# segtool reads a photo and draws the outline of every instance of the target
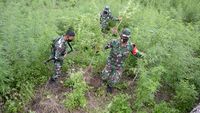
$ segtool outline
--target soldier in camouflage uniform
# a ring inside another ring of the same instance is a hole
[[[65,35],[63,35],[57,38],[53,41],[52,48],[52,54],[51,58],[53,58],[54,62],[54,73],[51,79],[53,81],[55,81],[61,74],[61,68],[63,63],[64,57],[68,54],[73,51],[73,50],[69,42],[73,41],[73,40],[75,36],[75,34],[73,30],[69,29],[68,29]],[[67,47],[69,46],[71,49],[71,50],[66,52]],[[68,43],[68,46],[67,45]]]
[[[109,6],[105,6],[104,10],[101,12],[100,17],[101,30],[104,34],[105,33],[109,30],[109,21],[111,20],[115,21],[119,21],[122,19],[120,18],[113,17],[110,9]]]
[[[120,40],[113,40],[105,46],[105,49],[111,48],[110,54],[107,60],[107,63],[103,71],[102,72],[102,80],[106,80],[108,84],[107,87],[107,91],[111,93],[112,93],[112,86],[119,81],[120,78],[122,74],[123,64],[126,58],[128,57],[129,53],[133,53],[131,54],[137,57],[141,57],[144,55],[139,51],[137,50],[136,46],[128,41],[131,35],[131,33],[129,29],[128,28],[124,28],[120,36]]]

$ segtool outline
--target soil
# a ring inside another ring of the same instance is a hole
[[[62,77],[58,78],[56,82],[49,81],[48,80],[46,84],[44,84],[37,88],[35,95],[28,105],[25,106],[24,111],[24,112],[29,113],[80,113],[101,113],[106,111],[108,105],[112,100],[114,96],[123,92],[128,94],[132,96],[131,103],[135,102],[134,101],[135,95],[136,80],[134,81],[133,82],[133,78],[123,76],[120,80],[124,82],[122,83],[128,83],[128,86],[119,88],[120,87],[115,88],[113,93],[111,94],[106,92],[106,85],[104,84],[103,83],[98,75],[92,75],[92,67],[89,67],[84,70],[78,69],[74,70],[76,71],[74,72],[81,71],[84,73],[84,79],[88,85],[89,89],[85,95],[87,99],[87,104],[85,108],[78,108],[74,110],[71,111],[66,108],[63,104],[63,99],[64,101],[66,93],[71,93],[72,89],[64,86],[63,83],[70,75],[65,73]],[[71,72],[71,69],[70,71],[67,72]]]

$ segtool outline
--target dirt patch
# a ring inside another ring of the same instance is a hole
[[[87,108],[87,112],[90,113],[100,113],[98,112],[102,113],[104,109],[105,109],[109,102],[110,102],[111,98],[107,96],[107,97],[104,95],[100,95],[102,96],[97,95],[95,91],[94,93],[91,89],[91,91],[87,92],[87,102],[88,100]]]
[[[63,98],[65,93],[70,92],[70,89],[63,86],[63,82],[67,76],[66,75],[61,77],[55,82],[49,81],[45,84],[39,87],[38,88],[36,91],[35,96],[29,104],[25,109],[26,112],[31,111],[33,111],[37,113],[67,113],[68,111],[64,106],[62,103]]]
[[[59,103],[58,99],[54,97],[48,98],[44,98],[43,96],[43,98],[39,100],[35,100],[37,101],[36,103],[32,105],[32,110],[36,112],[37,113],[66,113],[67,110],[65,109],[63,105]]]
[[[74,110],[70,111],[66,108],[64,107],[63,103],[62,103],[65,98],[66,100],[66,94],[71,92],[73,90],[69,87],[64,87],[64,82],[68,77],[68,75],[66,74],[58,79],[56,82],[48,82],[39,87],[36,91],[35,96],[29,104],[25,107],[24,111],[28,113],[29,111],[33,111],[36,113],[101,113],[106,111],[107,107],[107,106],[112,100],[114,96],[118,94],[123,92],[128,94],[133,95],[134,90],[135,88],[135,84],[131,82],[133,78],[124,77],[120,80],[125,82],[126,83],[130,83],[128,87],[126,88],[115,88],[114,93],[110,94],[106,92],[106,84],[104,84],[101,80],[100,75],[92,75],[92,68],[90,67],[83,71],[82,71],[84,75],[84,79],[89,86],[90,87],[85,96],[86,96],[87,100],[87,104],[85,108],[78,108]]]
[[[156,102],[158,102],[163,101],[163,100],[168,102],[172,99],[173,95],[173,94],[167,86],[163,85],[164,86],[161,86],[155,94],[155,98]]]

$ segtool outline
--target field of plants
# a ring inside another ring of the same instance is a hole
[[[0,113],[69,113],[160,113],[189,113],[200,101],[200,4],[200,0],[0,0]],[[113,94],[106,94],[106,85],[98,87],[88,84],[88,80],[100,76],[101,72],[106,64],[106,59],[109,55],[109,51],[102,48],[112,39],[118,39],[120,36],[114,36],[110,33],[102,35],[99,22],[99,16],[105,5],[109,5],[113,15],[122,17],[121,22],[111,22],[110,27],[117,27],[119,32],[125,27],[131,28],[131,41],[137,45],[137,48],[145,53],[145,58],[138,59],[131,55],[126,59],[123,75],[120,82],[115,87],[117,91]],[[64,74],[55,84],[48,84],[49,79],[53,73],[53,64],[44,65],[44,61],[48,59],[50,54],[51,41],[56,37],[65,33],[66,29],[71,26],[75,29],[76,36],[72,44],[74,51],[65,58],[62,70]]]

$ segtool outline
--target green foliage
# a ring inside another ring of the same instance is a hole
[[[17,112],[21,106],[22,106],[30,100],[33,95],[34,89],[33,91],[33,86],[30,82],[29,84],[22,84],[23,86],[18,87],[21,88],[19,92],[18,91],[17,89],[12,89],[10,93],[13,95],[8,95],[12,97],[5,96],[7,97],[5,98],[11,98],[7,101],[6,101],[5,105],[6,107],[5,112],[8,113],[13,112]]]
[[[135,105],[136,109],[140,111],[142,108],[146,106],[146,107],[151,106],[155,104],[154,99],[154,95],[155,97],[154,93],[158,90],[156,89],[160,86],[160,82],[161,76],[162,75],[164,71],[163,67],[159,66],[157,67],[155,67],[147,71],[142,71],[139,79],[137,83],[136,95],[137,97],[135,101]]]
[[[86,83],[83,79],[83,74],[80,72],[75,73],[71,74],[70,78],[65,81],[64,85],[68,87],[70,87],[74,90],[70,93],[65,95],[67,96],[65,100],[63,102],[66,107],[71,110],[72,109],[74,109],[78,107],[85,107],[87,103],[87,101],[85,96],[86,90],[87,92],[88,87]]]
[[[116,84],[115,85],[114,87],[118,89],[127,89],[129,85],[128,84],[127,82],[120,82]]]
[[[19,112],[26,103],[30,100],[33,95],[33,88],[37,85],[47,80],[49,74],[50,74],[43,64],[43,60],[46,58],[45,53],[47,53],[46,49],[48,45],[45,44],[47,37],[50,37],[51,33],[47,34],[47,32],[51,32],[51,28],[45,29],[46,25],[41,18],[46,17],[40,12],[31,12],[29,7],[27,10],[26,2],[21,1],[16,3],[11,2],[6,2],[3,7],[10,10],[5,10],[0,14],[2,15],[1,22],[0,28],[1,26],[1,32],[0,36],[1,42],[1,56],[0,63],[1,61],[0,67],[2,71],[0,74],[0,78],[2,78],[0,81],[1,85],[0,90],[0,94],[2,98],[3,98],[5,102],[5,107],[4,105],[5,112],[15,112],[15,111]]]
[[[84,92],[73,91],[72,93],[67,94],[67,99],[63,102],[66,107],[71,110],[72,110],[78,107],[85,107],[87,103],[87,102]]]
[[[155,106],[153,110],[153,113],[179,113],[179,111],[171,107],[165,102],[162,102],[156,105]]]
[[[195,22],[199,21],[199,18],[200,16],[198,12],[200,11],[199,4],[200,6],[200,2],[197,0],[192,0],[194,1],[188,0],[181,1],[177,0],[172,0],[170,1],[173,6],[174,6],[178,13],[178,15],[180,15],[181,16],[183,21],[191,23],[189,22]]]
[[[99,14],[102,10],[105,4],[109,5],[114,16],[121,15],[123,19],[118,28],[120,30],[124,27],[129,27],[132,32],[132,36],[130,40],[134,42],[139,50],[144,51],[146,57],[142,60],[138,60],[134,57],[129,57],[125,64],[124,75],[134,76],[138,74],[136,93],[136,99],[133,103],[132,107],[138,112],[160,111],[162,106],[169,111],[175,109],[170,105],[173,105],[182,112],[187,112],[196,101],[197,92],[200,92],[200,81],[199,77],[200,69],[200,13],[199,0],[119,0],[121,1],[109,0],[98,1],[90,0],[51,0],[0,0],[0,53],[0,98],[5,102],[4,107],[4,112],[21,112],[23,107],[33,94],[35,87],[47,80],[52,73],[43,65],[43,61],[49,57],[49,52],[51,40],[55,37],[64,33],[69,26],[74,27],[76,34],[76,38],[72,45],[74,49],[74,53],[68,55],[63,67],[65,71],[73,65],[84,68],[91,64],[95,73],[100,73],[104,66],[109,51],[102,51],[103,46],[111,39],[116,38],[109,35],[102,36],[99,26]],[[85,103],[84,97],[85,87],[82,82],[78,85],[72,82],[65,82],[66,85],[74,88],[73,92],[68,95],[72,102],[69,106],[77,105],[76,100],[82,100],[77,104]],[[165,85],[175,95],[173,99],[173,103],[162,103],[157,105],[154,98],[155,94],[161,85]],[[84,86],[78,90],[76,88],[82,85]],[[79,92],[78,94],[72,93],[76,91]],[[136,67],[139,71],[135,71]],[[75,81],[80,80],[74,78]]]
[[[154,99],[154,94],[159,87],[159,85],[163,84],[168,86],[171,91],[175,93],[176,87],[180,80],[188,79],[192,82],[199,80],[193,80],[193,77],[197,78],[199,70],[199,63],[198,58],[194,55],[199,49],[199,33],[197,33],[198,29],[195,28],[192,24],[188,24],[187,26],[178,19],[176,20],[170,16],[173,16],[166,10],[169,5],[165,2],[154,1],[154,3],[163,4],[167,7],[160,7],[162,10],[159,11],[157,8],[153,7],[148,3],[148,7],[139,8],[135,14],[133,19],[132,17],[129,22],[128,20],[128,24],[135,27],[131,30],[134,32],[134,36],[132,38],[136,41],[137,47],[143,49],[146,55],[145,58],[144,63],[138,62],[138,65],[140,70],[139,79],[137,82],[136,96],[137,96],[134,106],[138,110],[144,109],[145,106],[150,109],[155,104]],[[161,74],[154,73],[152,70],[157,69],[155,68],[161,69]],[[184,111],[179,110],[183,113]],[[197,84],[197,82],[194,83]]]
[[[153,7],[157,10],[162,13],[166,12],[167,9],[168,11],[172,17],[172,18],[179,19],[180,19],[185,22],[195,22],[199,21],[199,17],[200,17],[199,13],[198,13],[200,10],[199,6],[200,4],[199,0],[186,0],[182,1],[178,0],[136,0],[138,1],[145,6],[149,7]]]
[[[137,113],[149,113],[145,110],[141,110],[143,111],[137,111]]]
[[[70,87],[75,90],[79,90],[83,92],[85,92],[87,89],[87,85],[85,81],[83,79],[83,73],[81,72],[75,72],[77,73],[72,73],[70,76],[70,78],[66,79],[64,83],[64,84],[66,87]]]
[[[126,94],[121,94],[114,96],[114,97],[112,101],[108,106],[108,109],[109,113],[132,113],[132,111],[130,107],[130,105],[128,101],[130,98],[130,96]]]
[[[187,81],[182,80],[177,86],[176,89],[176,95],[174,97],[174,103],[177,109],[178,109],[184,112],[189,112],[189,110],[191,110],[194,104],[196,99],[197,99],[198,93],[198,92],[194,90],[196,89],[194,85],[189,84],[189,82]]]

